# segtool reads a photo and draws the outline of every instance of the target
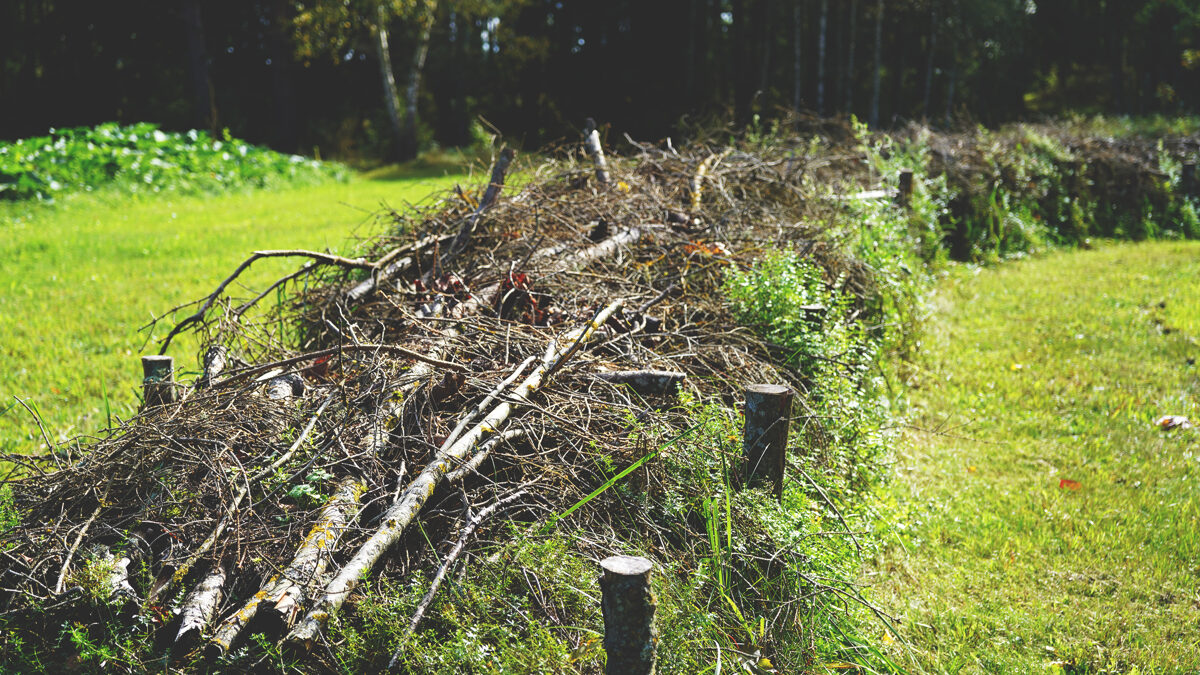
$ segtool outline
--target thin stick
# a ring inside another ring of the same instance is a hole
[[[475,409],[463,417],[443,443],[452,444],[471,423],[491,405],[494,400],[524,372],[526,368],[536,360],[536,356],[530,356],[512,373],[493,389]]]
[[[71,561],[86,533],[101,511],[103,506],[99,504],[80,530],[69,550],[59,575],[54,592],[58,594],[62,593],[64,583]]]
[[[400,346],[375,344],[353,345],[346,344],[256,366],[231,374],[213,387],[220,388],[227,386],[234,381],[260,374],[278,368],[282,368],[302,362],[336,354],[340,352],[357,351],[384,351],[396,353],[408,358],[457,372],[469,372],[466,367],[456,363],[440,360]]]
[[[525,490],[518,491],[490,505],[470,517],[464,526],[454,547],[448,554],[438,569],[429,589],[417,607],[402,638],[407,637],[415,632],[437,592],[448,571],[454,564],[464,549],[468,539],[483,522],[498,510],[510,504],[526,494]],[[395,667],[402,651],[402,646],[394,652],[388,666],[390,670]]]

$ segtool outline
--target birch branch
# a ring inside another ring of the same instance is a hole
[[[365,486],[358,478],[347,478],[340,482],[335,493],[327,502],[310,531],[290,563],[281,574],[271,579],[239,609],[221,622],[206,649],[206,655],[213,659],[227,652],[243,631],[255,618],[261,608],[266,608],[264,612],[275,625],[286,627],[291,621],[304,597],[304,586],[323,574],[329,559],[329,552],[353,518]]]
[[[468,539],[483,522],[498,510],[510,504],[526,494],[526,490],[520,490],[486,507],[476,514],[472,515],[464,526],[455,545],[439,567],[429,589],[417,607],[404,634],[405,638],[415,632],[437,592],[447,573],[457,560],[464,549]],[[395,669],[403,647],[399,647],[393,654],[388,666],[388,670]]]
[[[514,391],[510,399],[500,403],[485,416],[483,420],[452,443],[443,445],[435,455],[435,459],[410,484],[397,501],[383,516],[383,523],[362,546],[325,588],[323,594],[287,637],[287,642],[309,649],[331,614],[337,612],[358,583],[369,575],[379,560],[400,538],[454,464],[461,463],[471,450],[488,436],[495,433],[507,419],[514,408],[540,388],[546,375],[560,367],[565,360],[624,304],[624,300],[617,300],[606,307],[590,322],[550,342],[540,364]]]

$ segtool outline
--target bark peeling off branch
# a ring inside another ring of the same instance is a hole
[[[286,639],[292,645],[309,649],[332,613],[338,611],[358,582],[368,576],[384,553],[396,543],[449,471],[464,460],[473,448],[492,434],[506,421],[513,409],[540,387],[545,376],[561,367],[564,361],[624,304],[624,300],[617,300],[606,307],[590,322],[550,342],[539,366],[514,389],[509,399],[502,402],[486,415],[483,420],[452,443],[439,449],[434,459],[407,488],[397,501],[382,517],[383,523],[361,547],[329,584],[303,620],[299,622]]]

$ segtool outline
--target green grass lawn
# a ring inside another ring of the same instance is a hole
[[[113,415],[129,416],[135,408],[141,373],[138,357],[146,336],[137,332],[152,316],[207,294],[253,250],[272,248],[352,250],[351,234],[371,235],[372,215],[384,202],[397,209],[465,179],[430,171],[428,176],[390,173],[388,180],[363,180],[273,191],[252,191],[216,196],[143,198],[78,197],[51,207],[22,203],[0,203],[0,350],[4,365],[0,372],[0,451],[32,452],[43,446],[35,422],[12,398],[19,396],[40,412],[54,443],[77,434],[93,432],[106,425],[106,392]],[[259,288],[301,263],[296,260],[263,260],[241,279],[245,285]],[[179,370],[195,370],[197,343],[184,339],[171,346]],[[159,338],[174,324],[168,322],[155,332]],[[144,353],[157,353],[151,344]]]
[[[912,429],[889,494],[901,516],[895,544],[868,575],[876,602],[898,617],[910,650],[893,641],[889,648],[897,662],[919,672],[1196,672],[1200,667],[1200,434],[1197,429],[1164,431],[1153,426],[1161,414],[1185,415],[1200,423],[1200,243],[1161,243],[1107,245],[1092,251],[1063,251],[986,270],[959,268],[941,286],[913,397]]]

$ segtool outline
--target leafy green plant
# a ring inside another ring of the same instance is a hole
[[[193,193],[314,183],[347,177],[340,166],[276,152],[232,138],[227,131],[219,140],[202,131],[192,130],[185,133],[166,133],[150,122],[124,126],[108,123],[91,128],[52,129],[49,135],[0,144],[0,198],[50,200],[60,195],[106,188],[129,194],[166,192]]]

